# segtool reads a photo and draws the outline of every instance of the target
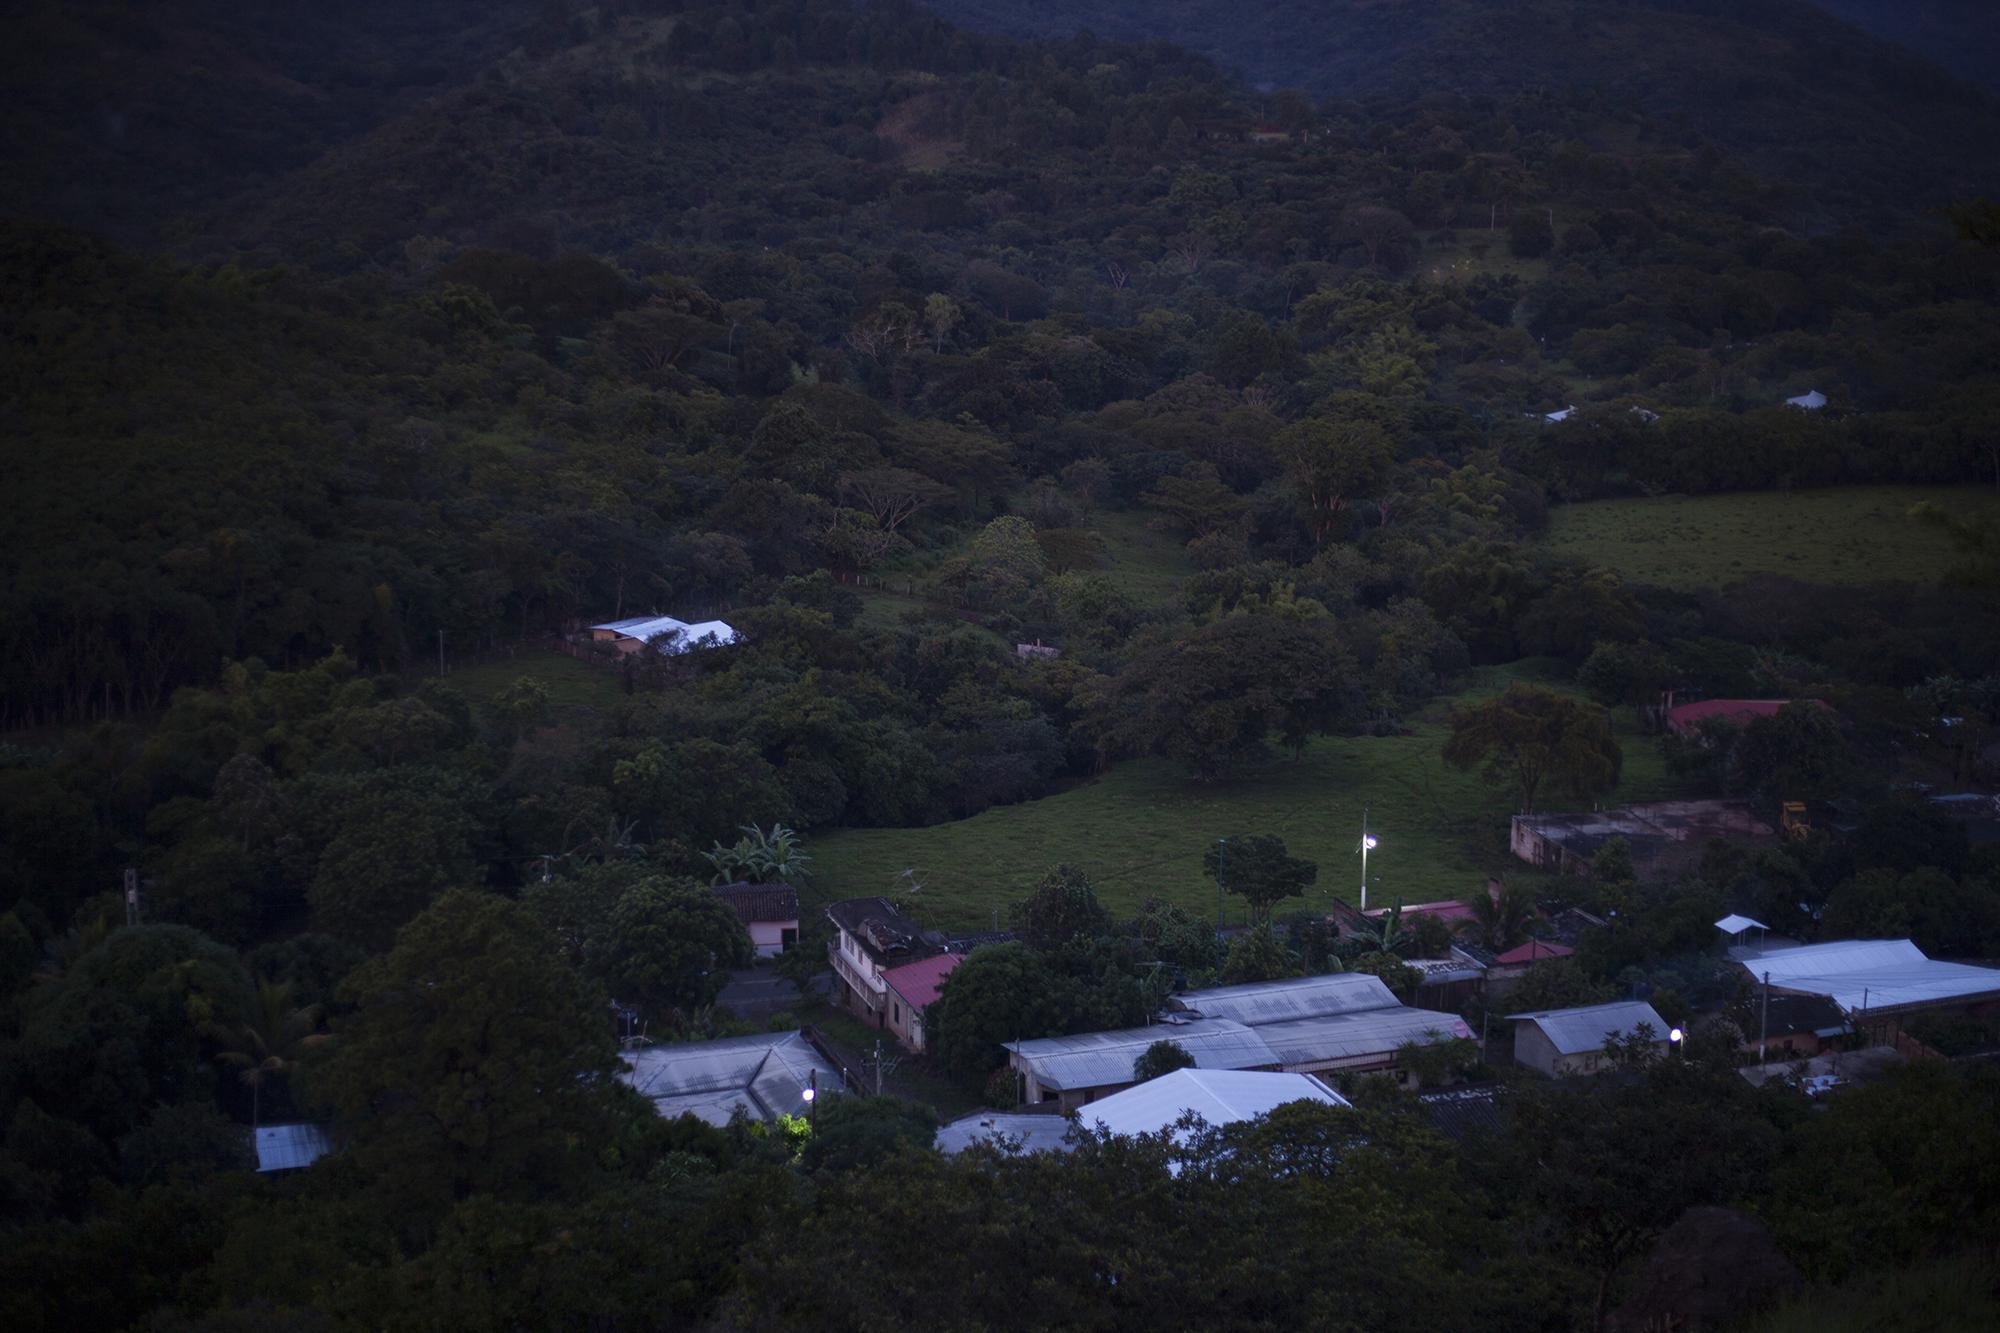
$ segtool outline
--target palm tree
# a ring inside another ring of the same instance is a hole
[[[1401,927],[1402,904],[1398,903],[1376,921],[1376,933],[1365,933],[1361,936],[1377,951],[1387,954],[1395,953],[1405,941],[1405,933]]]
[[[253,1091],[253,1127],[260,1122],[262,1089],[266,1083],[289,1076],[306,1048],[330,1041],[330,1035],[317,1031],[322,1011],[320,1005],[294,1006],[292,982],[276,982],[258,977],[245,1019],[233,1025],[212,1025],[208,1034],[218,1045],[217,1062],[239,1070],[239,1080]]]
[[[717,869],[712,883],[723,884],[747,876],[758,882],[783,881],[797,886],[809,876],[812,859],[803,849],[803,839],[797,832],[781,824],[774,824],[768,834],[756,825],[741,826],[741,836],[732,846],[716,842],[711,850],[702,855]]]
[[[1473,895],[1464,903],[1471,915],[1457,925],[1460,932],[1472,936],[1477,943],[1491,952],[1500,953],[1522,942],[1527,936],[1529,923],[1534,915],[1533,905],[1526,892],[1517,887],[1503,886]]]

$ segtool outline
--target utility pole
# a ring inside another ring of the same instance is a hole
[[[438,672],[441,677],[445,673],[445,632],[441,627],[438,631]]]
[[[138,925],[140,912],[139,885],[138,873],[135,867],[127,867],[124,871],[124,892],[126,912],[126,926]]]
[[[816,1086],[816,1069],[810,1069],[807,1087],[805,1091],[805,1099],[807,1103],[809,1126],[809,1131],[816,1129],[816,1107],[817,1103]]]
[[[1766,1062],[1766,1045],[1768,1034],[1768,1007],[1770,995],[1770,974],[1767,969],[1763,974],[1763,988],[1760,1027],[1759,1060],[1760,1069]]]

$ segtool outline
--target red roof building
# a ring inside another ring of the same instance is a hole
[[[1528,965],[1532,963],[1571,956],[1575,952],[1572,948],[1557,942],[1533,939],[1496,956],[1494,966]]]
[[[964,959],[964,954],[946,953],[883,971],[882,978],[889,991],[890,1001],[882,1021],[910,1050],[921,1053],[925,1049],[923,1018],[925,1008],[938,999],[943,982]]]
[[[1719,720],[1741,728],[1755,719],[1774,716],[1783,706],[1795,701],[1782,699],[1715,699],[1679,705],[1669,709],[1666,714],[1666,722],[1669,729],[1682,736],[1694,736],[1700,723],[1712,720]],[[1817,701],[1806,701],[1822,708],[1827,706]]]

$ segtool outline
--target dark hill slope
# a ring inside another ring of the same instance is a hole
[[[1502,97],[1539,87],[1600,89],[1609,106],[1631,105],[1684,126],[1690,140],[1708,140],[1748,158],[1759,170],[1806,184],[1817,202],[1849,213],[1859,206],[1928,203],[1990,188],[2000,176],[2000,104],[1908,51],[1855,30],[1799,0],[1638,0],[1331,0],[1306,6],[1289,0],[930,0],[935,10],[972,27],[1021,35],[1056,36],[1087,30],[1111,41],[1176,41],[1241,71],[1255,84],[1302,89],[1317,97],[1406,100],[1441,94]]]
[[[1814,4],[1864,30],[1911,49],[1961,77],[2000,92],[2000,8],[1990,0],[1813,0]]]
[[[179,212],[208,206],[259,179],[302,165],[425,97],[464,82],[511,48],[544,44],[564,31],[555,11],[526,0],[345,0],[335,5],[287,0],[163,0],[148,4],[42,1],[13,16],[0,65],[0,92],[8,109],[0,133],[0,157],[9,173],[9,211],[35,214],[148,242]]]

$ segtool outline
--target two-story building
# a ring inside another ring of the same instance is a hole
[[[892,1027],[892,1005],[900,1007],[905,1000],[893,991],[887,974],[947,953],[945,938],[920,927],[885,898],[872,897],[838,901],[827,906],[826,914],[834,929],[828,941],[828,959],[839,986],[839,1001],[859,1017],[880,1027]]]

